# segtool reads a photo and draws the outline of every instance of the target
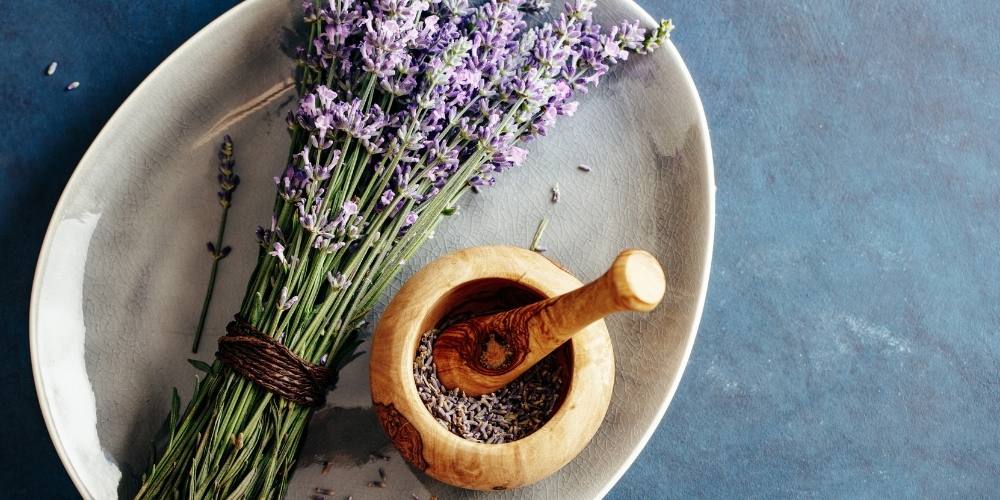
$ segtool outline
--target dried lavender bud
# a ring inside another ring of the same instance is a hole
[[[584,164],[581,164],[577,166],[578,169],[584,172],[591,172],[592,168],[588,165]]]
[[[329,473],[329,472],[332,468],[332,463],[328,461],[324,461],[323,463],[323,467],[321,471],[321,475],[325,475]]]
[[[384,469],[385,468],[379,467],[378,470],[379,475],[381,480],[384,482],[387,480],[387,475]]]
[[[433,330],[424,334],[420,342],[414,362],[414,379],[422,401],[427,409],[437,421],[456,435],[476,442],[497,444],[514,441],[530,434],[543,425],[555,410],[555,404],[562,389],[563,379],[560,367],[553,357],[547,357],[513,382],[493,393],[477,397],[466,396],[457,389],[447,390],[440,382],[432,357],[432,346],[440,330]]]
[[[45,75],[48,76],[52,76],[55,72],[58,66],[58,62],[52,61],[47,67],[45,71]]]
[[[76,89],[80,86],[80,82],[76,81],[72,82],[67,86],[65,90],[68,91],[72,91]]]
[[[315,492],[322,495],[332,496],[336,494],[335,490],[325,488],[317,487],[316,486],[315,491]]]
[[[381,488],[385,488],[386,486],[385,482],[379,481],[369,481],[367,485],[369,487]]]
[[[531,14],[537,14],[547,12],[551,6],[550,2],[543,0],[526,0],[520,8],[520,10],[526,13]]]
[[[551,201],[552,203],[556,203],[559,201],[560,197],[560,189],[558,183],[551,188]]]

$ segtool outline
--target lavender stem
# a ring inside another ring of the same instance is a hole
[[[196,330],[192,346],[192,353],[197,353],[212,299],[218,271],[219,264],[222,259],[218,254],[214,255],[207,289]],[[224,237],[226,224],[228,216],[229,206],[223,208],[222,217],[219,225],[217,238],[215,244],[216,249],[220,248]]]
[[[208,248],[213,260],[206,293],[193,340],[192,353],[197,353],[213,295],[220,261],[229,255],[230,248],[223,245],[228,215],[232,202],[232,195],[239,184],[239,176],[233,172],[235,163],[234,159],[233,142],[227,134],[221,144],[219,152],[218,180],[220,188],[218,193],[219,203],[223,209],[214,244],[210,242]]]

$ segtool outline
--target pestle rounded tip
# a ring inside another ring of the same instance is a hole
[[[631,310],[640,311],[649,311],[655,308],[663,298],[666,286],[664,271],[655,257],[645,250],[624,250],[616,259],[612,267],[612,278],[624,307]]]

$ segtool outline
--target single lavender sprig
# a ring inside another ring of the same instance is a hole
[[[223,243],[229,210],[232,203],[232,196],[239,184],[240,178],[234,171],[235,164],[233,143],[229,135],[225,135],[218,154],[219,160],[217,180],[219,184],[220,190],[217,194],[222,213],[215,242],[207,242],[207,249],[212,258],[212,265],[206,293],[196,329],[192,346],[192,353],[197,353],[212,299],[220,261],[228,256],[231,251],[231,246],[223,246]]]

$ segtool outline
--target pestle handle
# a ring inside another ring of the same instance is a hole
[[[531,343],[543,350],[546,346],[553,345],[548,351],[553,350],[588,325],[612,313],[630,310],[644,312],[654,309],[663,297],[665,290],[665,278],[661,267],[652,255],[642,250],[625,250],[619,254],[607,272],[599,278],[571,292],[543,301],[539,304],[511,311],[516,314],[529,312],[520,309],[529,309],[533,314],[527,318],[529,331],[537,341]]]
[[[654,309],[663,297],[666,285],[663,271],[655,257],[645,251],[630,249],[620,253],[606,273],[596,280],[568,293],[508,311],[473,319],[451,326],[440,335],[433,349],[440,381],[448,388],[461,387],[468,395],[480,395],[494,391],[512,381],[590,324],[612,313],[629,310],[646,312]]]

